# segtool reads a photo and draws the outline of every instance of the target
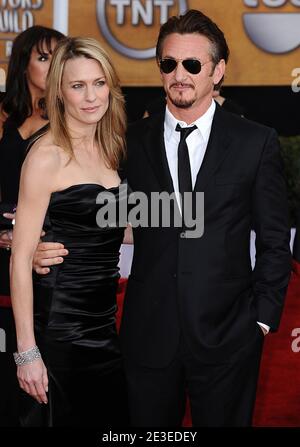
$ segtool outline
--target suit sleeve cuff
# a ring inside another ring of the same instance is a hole
[[[270,326],[267,325],[263,323],[259,322],[256,322],[267,331],[266,333],[268,334],[270,330]]]

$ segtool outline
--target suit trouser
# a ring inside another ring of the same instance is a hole
[[[217,364],[208,364],[194,357],[182,339],[181,341],[176,356],[170,365],[164,368],[150,368],[139,365],[127,360],[125,364],[128,384],[131,422],[132,426],[181,426],[185,410],[186,396],[189,396],[193,426],[221,427],[232,426],[250,426],[252,421],[262,348],[264,335],[259,325],[250,340],[224,362]]]

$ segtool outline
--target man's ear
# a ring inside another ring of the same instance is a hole
[[[219,83],[223,77],[225,73],[226,68],[226,64],[224,59],[221,59],[215,67],[214,69],[213,76],[213,82],[215,85]]]
[[[160,59],[156,58],[156,61],[160,76],[161,80],[163,80],[162,73],[161,69],[160,68],[159,60]]]

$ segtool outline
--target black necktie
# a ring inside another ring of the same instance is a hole
[[[178,123],[175,131],[179,131],[181,135],[179,144],[178,149],[178,175],[179,191],[181,195],[181,202],[182,212],[183,214],[184,206],[183,201],[185,192],[192,192],[193,188],[192,187],[192,181],[190,164],[189,155],[186,139],[197,127],[197,126],[188,127],[182,128]]]

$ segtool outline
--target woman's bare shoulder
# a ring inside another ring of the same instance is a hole
[[[24,163],[25,167],[32,167],[41,169],[43,171],[57,172],[63,164],[64,158],[64,151],[58,146],[54,143],[50,132],[48,132],[42,136],[35,142],[34,142],[27,155]]]

